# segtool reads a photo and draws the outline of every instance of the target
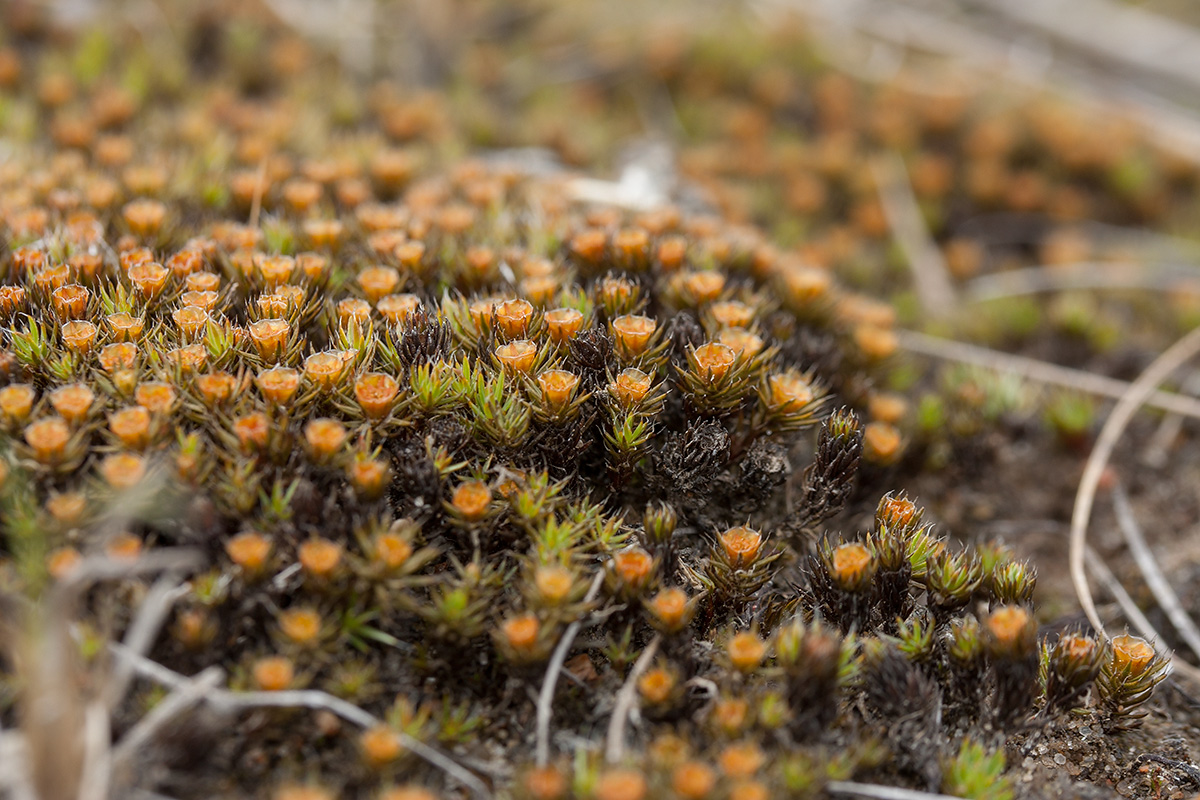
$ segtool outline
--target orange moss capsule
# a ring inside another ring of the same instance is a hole
[[[648,611],[657,620],[659,628],[668,633],[677,632],[689,623],[689,599],[685,591],[677,587],[668,587],[658,592],[646,605]]]
[[[426,249],[425,244],[419,241],[409,241],[399,245],[394,249],[393,253],[398,263],[405,268],[409,270],[415,270],[419,268],[424,257]]]
[[[344,226],[339,220],[325,220],[309,219],[302,224],[303,231],[308,240],[314,247],[323,248],[336,248],[344,235]]]
[[[607,244],[607,237],[604,231],[595,229],[589,229],[576,234],[570,239],[569,246],[572,253],[581,260],[594,263],[600,261],[605,252]]]
[[[527,613],[507,619],[501,626],[501,631],[504,641],[515,654],[527,656],[533,655],[537,644],[541,626],[536,616]]]
[[[296,260],[290,256],[279,254],[280,255],[259,256],[254,259],[254,265],[261,276],[266,287],[273,289],[288,283],[296,268]]]
[[[532,800],[561,800],[566,796],[568,785],[566,776],[556,767],[547,765],[547,766],[535,768],[526,774],[522,783],[526,792]]]
[[[126,448],[139,451],[144,449],[150,443],[151,417],[150,412],[144,407],[138,405],[115,412],[109,419],[109,428],[111,432]]]
[[[143,543],[140,538],[128,532],[121,532],[111,537],[105,546],[105,553],[110,559],[124,561],[137,561],[143,549]]]
[[[395,291],[400,283],[400,274],[395,268],[383,266],[375,266],[363,270],[357,277],[357,281],[368,301],[374,304],[383,297]]]
[[[193,306],[201,309],[207,312],[211,312],[216,306],[219,296],[216,291],[207,290],[203,291],[186,291],[180,295],[180,302],[184,307]]]
[[[356,398],[365,415],[371,419],[378,420],[387,416],[394,406],[399,392],[399,383],[391,376],[384,373],[372,373],[364,373],[356,380],[354,389]]]
[[[402,536],[396,533],[386,532],[376,536],[374,540],[373,553],[375,560],[388,570],[392,571],[402,568],[412,555],[413,551],[412,545]]]
[[[643,800],[647,792],[647,782],[640,772],[632,770],[619,769],[606,772],[600,776],[595,785],[593,792],[594,800]]]
[[[397,733],[385,725],[378,725],[363,732],[360,737],[359,743],[364,759],[369,766],[378,769],[394,761],[403,754],[404,748]]]
[[[881,422],[872,422],[864,427],[863,444],[863,455],[869,462],[886,466],[892,464],[900,457],[903,442],[900,432],[894,426]]]
[[[866,324],[855,327],[853,335],[855,344],[864,357],[871,361],[880,361],[889,357],[898,349],[899,341],[895,332],[889,329]]]
[[[221,282],[221,277],[215,273],[207,272],[197,272],[187,276],[185,280],[185,286],[188,291],[199,292],[215,292],[219,289]]]
[[[158,233],[166,217],[166,208],[164,204],[155,200],[143,199],[130,202],[123,209],[123,216],[126,223],[134,234],[140,237],[144,237]]]
[[[22,306],[25,300],[25,291],[24,287],[18,286],[0,286],[0,313],[9,314]]]
[[[634,591],[639,591],[648,584],[653,574],[655,565],[654,560],[649,553],[636,545],[617,552],[612,557],[611,561],[613,572],[623,586]]]
[[[62,324],[61,333],[64,344],[71,350],[78,353],[86,353],[90,351],[96,339],[97,329],[90,321],[76,320]]]
[[[49,397],[51,406],[69,423],[73,425],[78,425],[86,419],[95,403],[96,397],[94,392],[87,386],[81,383],[76,383],[61,387],[52,392]]]
[[[748,328],[754,320],[754,309],[742,302],[730,300],[713,303],[709,308],[714,320],[723,327],[734,328]]]
[[[764,541],[761,533],[745,526],[739,526],[729,529],[719,535],[718,540],[725,559],[734,569],[741,569],[751,566],[757,559],[763,546]]]
[[[197,306],[186,306],[173,312],[172,318],[186,340],[193,340],[201,334],[205,329],[210,317],[207,311]]]
[[[100,463],[99,470],[106,483],[112,488],[119,491],[129,490],[141,482],[147,471],[146,461],[140,456],[129,453],[119,453],[108,456]]]
[[[500,303],[495,306],[493,312],[493,317],[496,327],[510,338],[517,338],[525,335],[528,330],[533,313],[533,305],[525,299],[512,299]]]
[[[828,273],[820,269],[796,265],[791,265],[780,271],[786,300],[796,308],[806,308],[828,297],[831,293],[832,279]]]
[[[48,554],[46,562],[47,572],[54,580],[61,581],[66,579],[81,565],[83,558],[79,551],[72,547],[63,547],[52,551]]]
[[[729,328],[722,331],[718,336],[718,342],[731,348],[739,359],[751,358],[757,355],[762,351],[765,344],[761,337],[742,328]]]
[[[323,389],[328,389],[340,382],[346,370],[347,361],[341,352],[325,351],[312,354],[305,361],[304,375]]]
[[[1126,673],[1130,676],[1135,678],[1143,674],[1153,661],[1155,656],[1154,648],[1144,639],[1132,635],[1124,634],[1112,638],[1110,642],[1114,672],[1121,674]]]
[[[280,630],[288,639],[294,643],[305,646],[311,645],[317,642],[321,634],[322,620],[320,615],[315,609],[307,608],[291,608],[281,613],[279,619]]]
[[[907,414],[908,408],[908,403],[902,396],[893,393],[875,392],[868,399],[868,414],[873,420],[893,425],[899,424]]]
[[[50,293],[65,286],[69,278],[69,268],[64,264],[51,267],[46,267],[34,273],[34,285],[43,292]]]
[[[639,315],[623,315],[617,317],[610,323],[616,343],[623,353],[631,357],[641,355],[646,349],[650,340],[657,328],[657,323],[655,319]]]
[[[391,470],[389,465],[385,460],[357,457],[347,467],[347,479],[358,497],[363,500],[375,500],[382,496],[388,487],[391,475]]]
[[[675,677],[669,670],[660,667],[647,670],[639,679],[637,685],[638,690],[644,701],[651,705],[662,705],[670,699],[677,685]]]
[[[487,484],[479,480],[469,480],[458,485],[451,496],[451,506],[460,516],[468,521],[478,521],[486,515],[492,500],[492,494]]]
[[[693,304],[698,305],[712,301],[719,297],[725,286],[725,277],[722,273],[711,270],[693,272],[682,277],[682,285],[684,293]]]
[[[256,384],[265,399],[277,405],[286,406],[294,396],[300,384],[300,375],[296,370],[285,367],[276,367],[261,371],[256,378]]]
[[[1036,646],[1037,627],[1034,619],[1025,608],[1018,606],[1002,606],[992,611],[985,620],[985,626],[989,653],[994,657],[1020,658],[1033,652]],[[1153,648],[1149,650],[1153,657]]]
[[[765,756],[758,746],[749,742],[727,746],[718,756],[718,765],[723,774],[731,778],[750,778],[759,771],[765,762]]]
[[[75,284],[69,284],[55,290],[52,295],[52,302],[58,316],[63,319],[72,319],[81,317],[86,313],[89,297],[89,292],[85,287]]]
[[[75,525],[81,521],[87,509],[88,502],[86,496],[80,492],[67,492],[59,494],[53,494],[45,503],[46,509],[55,521],[65,526]]]
[[[225,552],[234,564],[250,575],[258,575],[267,565],[272,549],[272,543],[268,538],[257,532],[249,531],[238,534],[225,543]]]
[[[175,390],[171,385],[164,382],[151,381],[139,385],[135,391],[134,396],[137,403],[155,414],[165,415],[173,410],[177,397]]]
[[[539,599],[547,605],[556,606],[566,601],[570,596],[575,584],[575,578],[572,572],[563,566],[555,565],[544,565],[538,567],[534,573],[534,583]]]
[[[876,569],[876,563],[874,555],[869,548],[858,542],[849,542],[841,545],[833,551],[830,566],[830,576],[836,585],[846,591],[859,591],[868,587]]]
[[[672,788],[677,795],[684,800],[703,800],[711,795],[717,781],[717,774],[710,766],[698,761],[690,761],[679,765],[673,770],[671,781]]]
[[[768,800],[771,796],[768,786],[760,781],[754,780],[738,781],[731,787],[729,795],[729,800]]]
[[[518,340],[505,344],[497,346],[494,351],[497,358],[506,370],[515,373],[524,374],[529,372],[532,367],[537,355],[537,345],[529,340]]]
[[[341,563],[343,549],[341,545],[330,540],[319,538],[313,538],[301,544],[298,550],[298,559],[303,569],[308,575],[319,578],[327,578],[331,576]]]
[[[652,377],[638,368],[625,368],[608,386],[609,393],[614,397],[623,408],[629,409],[641,402],[648,392],[652,383]]]
[[[145,262],[129,267],[127,274],[130,280],[138,289],[145,299],[152,299],[160,295],[172,273],[160,264],[153,262]]]
[[[316,460],[326,460],[331,458],[341,450],[347,439],[348,435],[344,425],[337,420],[326,418],[318,418],[310,421],[304,426],[304,436],[310,453]]]
[[[258,660],[253,665],[252,672],[254,683],[261,691],[282,691],[290,688],[295,678],[294,667],[290,659],[282,657],[266,657]]]
[[[583,326],[584,316],[579,310],[572,308],[559,308],[548,312],[544,315],[544,319],[550,339],[557,343],[563,343],[575,337]]]
[[[11,384],[0,389],[0,412],[9,423],[23,423],[29,417],[37,395],[33,387],[27,384]]]
[[[116,313],[106,316],[106,322],[114,339],[119,342],[126,341],[134,341],[141,337],[144,327],[144,321],[142,317],[137,317],[123,313]]]
[[[519,292],[531,302],[539,306],[544,306],[554,299],[560,288],[560,282],[557,276],[551,275],[527,277],[522,279],[519,285]]]
[[[415,294],[389,294],[379,299],[376,305],[376,309],[384,319],[393,324],[402,324],[408,319],[410,315],[421,307],[421,301]]]
[[[250,338],[262,358],[269,361],[278,358],[286,346],[291,329],[290,324],[284,319],[263,319],[249,325],[248,332]]]
[[[537,379],[544,398],[552,410],[557,411],[562,409],[570,403],[579,384],[579,377],[568,371],[555,369],[543,372]]]
[[[766,655],[766,645],[764,641],[752,632],[741,632],[732,637],[727,645],[727,653],[734,668],[743,673],[750,674],[759,667]]]
[[[699,377],[703,378],[711,383],[720,381],[728,372],[736,360],[736,354],[732,347],[719,343],[707,343],[695,349],[693,354]]]
[[[232,397],[237,387],[237,382],[233,375],[221,371],[198,376],[195,380],[195,385],[206,405],[210,407],[222,405]]]
[[[340,325],[345,326],[353,322],[363,326],[369,324],[371,308],[367,301],[357,298],[347,298],[340,301],[337,305],[337,311]]]
[[[238,440],[239,445],[244,452],[256,452],[264,450],[268,445],[270,430],[270,421],[263,412],[251,412],[236,419],[233,424],[233,431]]]

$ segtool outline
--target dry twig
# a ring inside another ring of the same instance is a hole
[[[1136,412],[1154,395],[1156,387],[1184,363],[1200,351],[1200,328],[1195,328],[1155,359],[1129,387],[1113,409],[1102,428],[1085,466],[1075,500],[1069,537],[1069,565],[1072,582],[1084,611],[1095,630],[1103,636],[1104,630],[1092,597],[1084,565],[1087,528],[1099,482],[1120,437]]]
[[[582,625],[582,620],[577,620],[568,626],[553,653],[546,672],[538,698],[536,720],[536,762],[539,767],[545,766],[549,760],[549,731],[551,719],[553,699],[558,678],[570,648]],[[598,593],[603,581],[604,572],[600,571],[595,577],[584,599],[584,603],[590,603]]]
[[[661,634],[656,634],[639,656],[618,693],[613,713],[607,733],[605,756],[607,762],[611,764],[619,762],[624,755],[625,735],[625,724],[635,701],[637,681],[656,655],[662,639]]]

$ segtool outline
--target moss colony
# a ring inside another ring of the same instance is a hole
[[[732,163],[710,149],[688,151],[685,168],[712,176],[719,200],[745,182],[770,193],[767,215],[685,201],[644,211],[586,202],[573,174],[534,175],[502,159],[459,159],[472,140],[475,97],[416,95],[382,84],[363,108],[330,89],[322,61],[281,30],[242,19],[219,58],[197,45],[190,62],[105,50],[107,39],[57,49],[48,30],[13,12],[12,41],[0,53],[6,136],[21,155],[0,166],[0,213],[6,244],[0,264],[3,577],[12,646],[4,668],[3,728],[23,731],[32,756],[24,779],[44,797],[76,796],[83,784],[123,797],[137,788],[177,797],[417,798],[474,795],[581,799],[817,797],[849,778],[987,799],[1039,791],[1011,780],[1011,764],[1046,739],[1107,753],[1138,724],[1167,663],[1139,638],[1099,640],[1076,630],[1039,635],[1033,605],[1036,570],[998,542],[964,545],[928,525],[918,504],[891,488],[904,450],[908,402],[887,388],[897,343],[893,308],[850,288],[886,232],[872,184],[856,176],[858,90],[829,74],[803,92],[783,63],[749,69],[755,99],[734,110],[695,88],[715,70],[737,83],[723,56],[648,51],[652,70],[688,101],[685,116],[722,108]],[[1074,153],[1066,174],[1047,181],[1006,122],[971,121],[962,104],[893,103],[885,91],[868,118],[876,141],[911,151],[919,195],[949,207],[986,200],[1083,215],[1089,180],[1117,181],[1111,214],[1155,217],[1193,173],[1153,159],[1131,135],[1135,154],[1053,138],[1043,157]],[[787,119],[804,97],[818,112],[812,147],[767,140],[775,115]],[[947,241],[957,275],[972,275],[982,261],[969,245]],[[112,740],[111,771],[93,772],[98,708],[101,752]],[[239,30],[270,55],[268,68],[246,56]],[[799,232],[779,230],[778,192]],[[195,43],[223,34],[193,20]],[[513,126],[512,144],[547,139]],[[560,109],[559,134],[583,123]],[[956,186],[956,158],[977,160]]]

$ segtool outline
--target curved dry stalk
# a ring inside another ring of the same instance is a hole
[[[303,708],[327,710],[345,720],[365,728],[384,724],[382,720],[343,699],[319,690],[289,690],[274,692],[236,692],[220,688],[213,688],[204,693],[204,699],[218,709],[230,712],[240,710],[265,707]],[[477,798],[491,798],[491,792],[482,780],[440,750],[399,730],[397,736],[404,747],[433,766],[441,770],[464,786]],[[128,660],[138,674],[179,691],[188,689],[194,681],[114,642],[108,646],[110,651],[120,658]]]
[[[1184,363],[1200,351],[1200,327],[1192,330],[1156,358],[1128,388],[1105,421],[1085,466],[1075,500],[1069,536],[1069,566],[1071,578],[1082,607],[1094,629],[1101,635],[1106,635],[1094,603],[1084,565],[1087,528],[1100,479],[1120,437],[1135,414],[1154,393],[1157,386]]]
[[[1197,273],[1194,269],[1186,271],[1149,267],[1143,264],[1119,262],[1078,262],[1070,264],[1047,266],[1036,266],[986,275],[972,280],[966,285],[963,297],[966,302],[981,302],[1034,294],[1083,289],[1096,290],[1136,290],[1200,292],[1200,288],[1196,284]]]
[[[957,295],[941,252],[931,236],[913,191],[904,162],[898,155],[888,154],[876,158],[871,166],[882,206],[895,240],[903,252],[911,270],[917,294],[926,313],[939,317],[944,316],[957,306]]]
[[[582,620],[577,620],[568,626],[553,653],[545,675],[538,699],[536,717],[536,763],[538,767],[545,767],[549,760],[549,731],[552,713],[552,705],[557,681],[567,654],[582,625]],[[604,572],[602,570],[597,573],[584,599],[584,603],[590,603],[598,593],[603,581]]]
[[[955,800],[954,796],[928,792],[906,788],[846,781],[830,781],[825,786],[826,791],[833,794],[847,795],[875,800]]]
[[[618,693],[612,717],[607,732],[605,759],[610,764],[619,762],[624,755],[624,734],[625,724],[635,700],[637,681],[653,659],[657,652],[662,640],[661,634],[656,634],[637,659]]]
[[[1105,376],[948,339],[908,330],[898,330],[900,345],[907,351],[960,363],[970,364],[1015,375],[1046,384],[1065,387],[1097,396],[1121,400],[1131,388],[1132,384]],[[1194,418],[1200,418],[1200,399],[1153,388],[1144,400],[1144,405]]]
[[[1167,579],[1149,547],[1141,530],[1122,484],[1118,480],[1113,489],[1113,503],[1119,527],[1142,575],[1155,598],[1180,636],[1196,656],[1200,659],[1200,630],[1185,610],[1178,596]]]

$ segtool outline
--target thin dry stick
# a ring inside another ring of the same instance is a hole
[[[104,703],[97,701],[89,702],[85,711],[83,737],[85,745],[83,761],[76,800],[106,800],[112,772],[111,750],[110,746],[111,722],[108,710]]]
[[[1112,378],[1003,352],[912,331],[900,330],[898,334],[901,346],[910,352],[962,363],[971,364],[1016,375],[1047,384],[1061,386],[1095,395],[1120,400],[1129,390],[1132,384]],[[1145,400],[1145,405],[1195,418],[1200,418],[1200,399],[1165,391],[1151,389]]]
[[[1197,327],[1179,340],[1154,360],[1130,386],[1114,407],[1098,435],[1096,443],[1086,463],[1075,500],[1069,537],[1069,564],[1072,581],[1083,609],[1089,621],[1100,635],[1105,635],[1089,586],[1084,564],[1087,528],[1099,481],[1121,435],[1135,414],[1155,392],[1155,387],[1200,350],[1200,327]]]
[[[929,232],[914,194],[903,161],[893,153],[877,157],[871,164],[883,209],[896,241],[902,250],[913,274],[915,287],[923,308],[927,313],[937,316],[944,316],[956,306],[957,296],[950,279],[944,258]]]
[[[538,699],[536,717],[536,762],[539,767],[545,767],[549,760],[549,732],[552,713],[552,704],[558,678],[570,648],[582,625],[582,620],[576,620],[568,626],[557,646],[548,665]],[[584,599],[584,603],[590,603],[598,593],[603,581],[604,573],[602,569],[595,577]]]
[[[203,701],[210,692],[217,688],[225,675],[219,667],[209,667],[187,681],[186,685],[176,688],[137,723],[118,743],[113,749],[113,772],[119,774],[130,765],[137,752],[148,743],[167,725]]]
[[[175,602],[189,591],[188,586],[182,584],[172,575],[165,575],[155,582],[147,593],[126,633],[123,642],[128,649],[143,655],[148,651]],[[109,708],[113,709],[124,698],[133,674],[132,666],[125,660],[119,659],[105,688],[105,697]]]
[[[606,761],[611,764],[619,762],[624,754],[625,724],[636,698],[636,685],[639,678],[649,665],[656,654],[661,643],[661,634],[656,634],[634,664],[625,682],[618,693],[612,717],[608,728],[605,755]]]
[[[907,788],[861,783],[849,781],[829,781],[824,788],[831,793],[867,798],[874,800],[958,800],[953,796],[927,792]]]
[[[1178,596],[1167,579],[1146,541],[1122,484],[1118,481],[1114,486],[1112,497],[1119,527],[1141,573],[1152,593],[1181,637],[1196,656],[1200,659],[1200,630],[1185,610]]]
[[[1142,264],[1106,262],[1079,262],[1070,264],[1032,267],[995,273],[974,279],[966,285],[962,298],[968,302],[980,302],[1032,294],[1055,292],[1070,289],[1126,289],[1195,292],[1200,291],[1196,281],[1200,275],[1194,268],[1186,271]]]
[[[208,692],[204,698],[216,708],[230,712],[245,709],[265,707],[298,707],[327,710],[348,721],[363,727],[371,727],[384,724],[380,719],[350,703],[320,690],[297,690],[273,692],[236,692],[217,688]],[[396,733],[403,746],[432,765],[440,769],[463,785],[476,797],[487,798],[492,796],[486,785],[476,776],[436,748],[401,731]],[[129,660],[138,674],[175,689],[182,689],[190,684],[190,679],[118,644],[112,643],[108,647],[116,656]]]

